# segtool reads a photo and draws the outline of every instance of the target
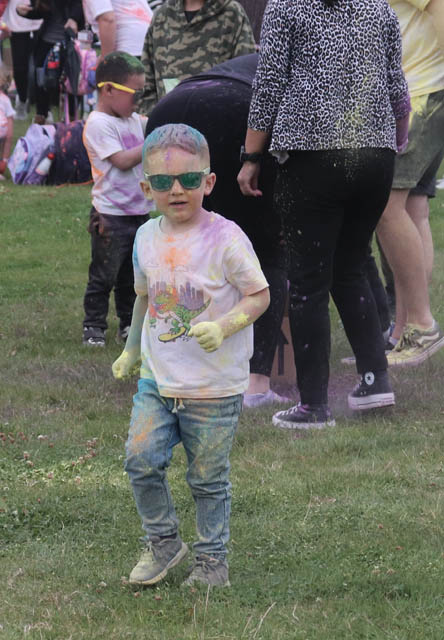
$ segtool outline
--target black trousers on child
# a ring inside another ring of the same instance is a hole
[[[133,306],[135,301],[134,282],[132,255],[134,239],[138,228],[147,220],[149,216],[124,216],[100,214],[93,207],[90,214],[90,222],[88,230],[91,234],[91,262],[89,268],[89,277],[84,299],[84,307],[85,315],[83,326],[107,329],[107,318],[110,293],[114,289],[115,304],[121,330],[131,324]]]
[[[297,374],[297,382],[302,403],[314,405],[327,404],[328,394],[330,339],[329,293],[335,302],[355,357],[359,373],[386,370],[387,364],[381,327],[374,299],[364,269],[371,237],[388,200],[393,176],[394,152],[390,150],[364,148],[320,151],[291,151],[289,160],[279,167],[275,190],[276,206],[281,215],[289,259],[290,300],[289,315]]]

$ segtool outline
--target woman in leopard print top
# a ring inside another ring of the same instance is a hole
[[[334,423],[328,407],[329,356],[330,352],[329,293],[333,297],[355,356],[361,381],[349,395],[349,407],[360,410],[394,403],[394,395],[388,378],[384,344],[374,300],[363,271],[368,245],[388,198],[392,181],[395,152],[406,144],[410,105],[407,86],[401,67],[401,37],[396,16],[384,0],[270,0],[265,13],[261,36],[259,64],[254,84],[245,146],[247,154],[262,152],[267,146],[280,162],[275,189],[275,202],[281,213],[290,262],[290,322],[301,403],[273,417],[273,424],[286,428],[320,427]],[[239,177],[240,188],[246,196],[261,197],[256,185],[261,166],[254,156],[243,164]]]

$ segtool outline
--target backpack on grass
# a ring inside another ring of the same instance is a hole
[[[57,123],[54,144],[54,158],[49,173],[47,183],[55,185],[70,183],[83,183],[92,180],[91,167],[87,153],[82,138],[84,123],[81,119],[70,123]]]
[[[46,182],[46,176],[35,171],[41,161],[50,153],[54,151],[54,144],[56,127],[52,125],[45,125],[31,124],[24,135],[18,139],[13,152],[8,162],[8,167],[14,183],[19,184],[30,184],[38,185]]]
[[[53,125],[45,125],[31,124],[24,135],[17,140],[16,146],[8,162],[8,166],[14,183],[35,185],[50,184],[54,185],[70,183],[83,183],[91,180],[91,167],[82,138],[84,121],[76,121],[68,124],[60,123]],[[41,161],[46,159],[48,161],[42,165]]]

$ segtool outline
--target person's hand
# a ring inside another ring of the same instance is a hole
[[[32,11],[32,7],[30,5],[24,4],[18,4],[16,8],[16,11],[20,16],[25,17],[26,17],[29,12]]]
[[[3,40],[8,38],[11,34],[11,32],[8,27],[6,23],[2,21],[1,23],[0,21],[0,40]]]
[[[238,175],[237,179],[241,192],[246,196],[252,196],[257,197],[263,195],[262,191],[258,189],[258,182],[260,171],[260,164],[246,161],[243,165]]]
[[[76,21],[74,19],[70,18],[69,18],[66,23],[65,22],[64,29],[66,29],[71,28],[74,33],[77,34],[78,30],[78,26]]]
[[[222,343],[224,338],[222,330],[218,323],[214,322],[207,322],[199,322],[191,328],[188,333],[188,336],[196,337],[199,345],[207,352],[212,352],[218,349]]]
[[[113,363],[112,370],[114,378],[121,380],[128,378],[133,375],[137,375],[141,363],[140,358],[136,356],[125,350],[124,350],[117,360]]]
[[[6,170],[7,166],[7,164],[6,160],[0,160],[0,175],[4,174]]]

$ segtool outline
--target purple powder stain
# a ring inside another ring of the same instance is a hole
[[[125,198],[125,202],[115,200],[110,196],[108,194],[108,198],[112,204],[128,215],[136,214],[140,214],[140,206],[146,202],[145,198],[141,189],[128,188],[124,182],[114,183],[114,190],[121,196]]]
[[[122,145],[124,150],[128,150],[133,148],[143,143],[144,142],[143,138],[132,133],[126,133],[122,135]]]

